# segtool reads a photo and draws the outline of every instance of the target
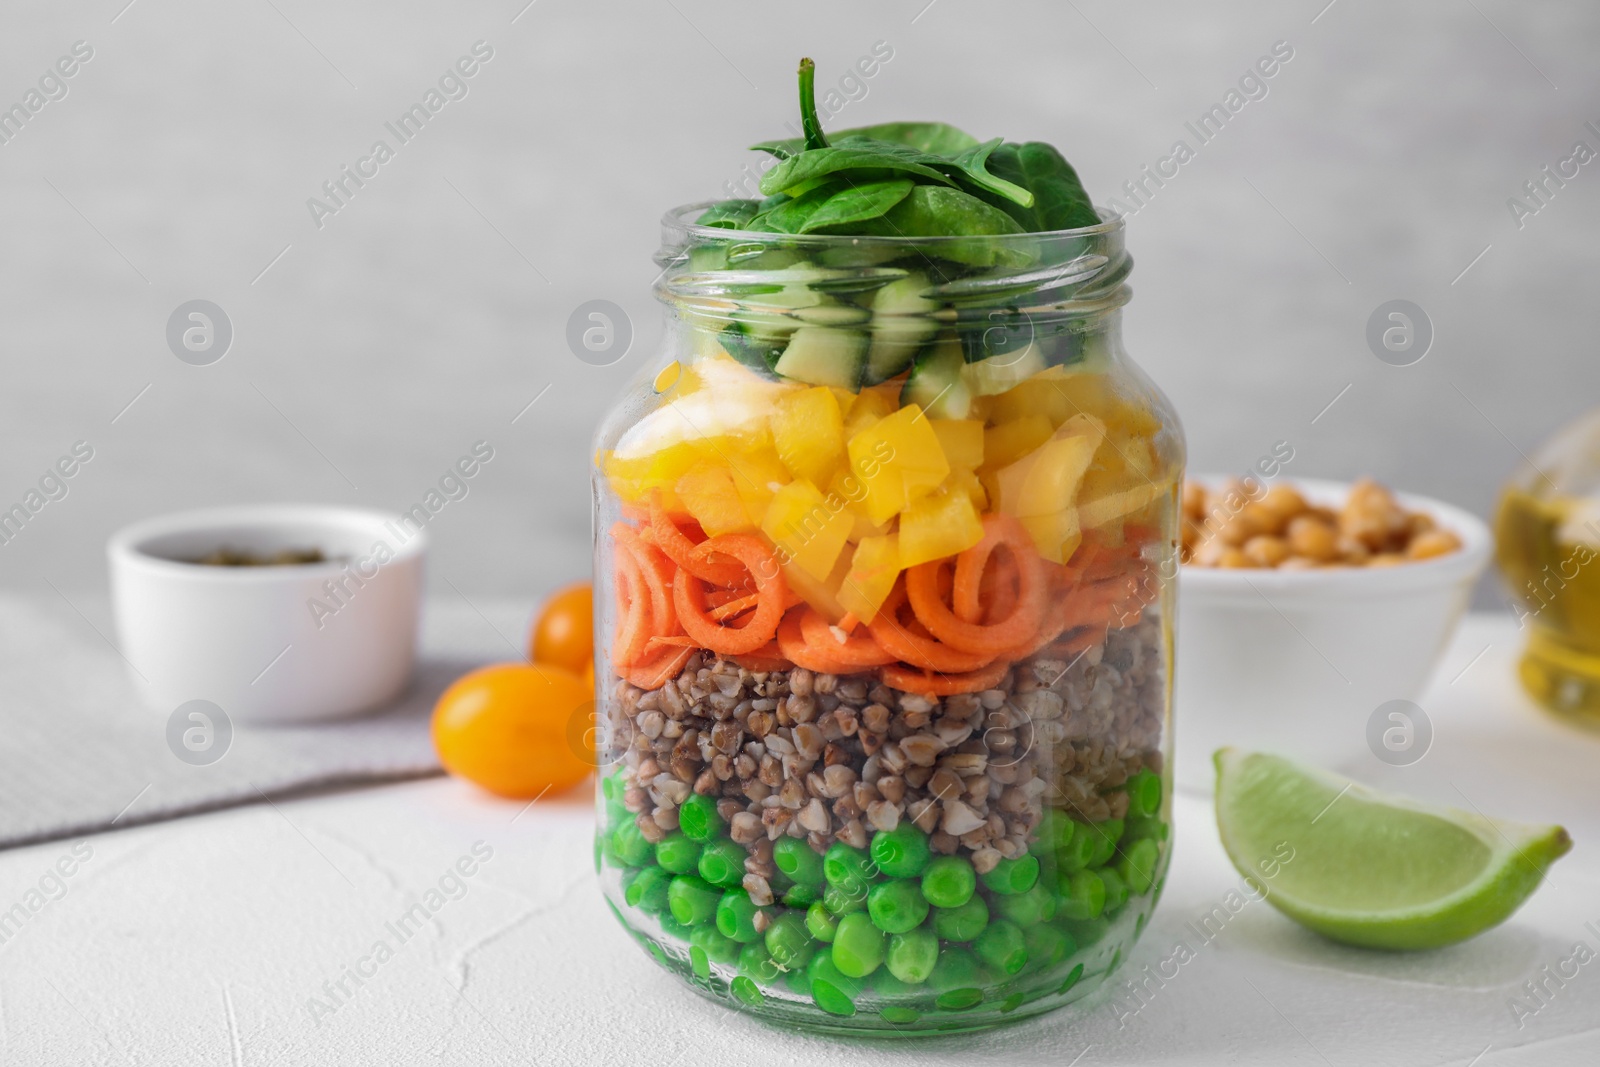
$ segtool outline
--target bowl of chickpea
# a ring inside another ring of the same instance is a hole
[[[1445,502],[1392,491],[1370,479],[1339,483],[1306,479],[1271,483],[1199,476],[1185,483],[1182,500],[1176,687],[1183,741],[1178,747],[1177,782],[1186,789],[1210,791],[1213,783],[1212,751],[1226,744],[1243,745],[1355,771],[1369,758],[1368,721],[1379,706],[1393,699],[1414,700],[1422,694],[1464,611],[1492,550],[1492,536],[1482,520]]]

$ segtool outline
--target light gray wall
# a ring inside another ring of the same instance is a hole
[[[477,439],[492,441],[496,458],[434,522],[436,587],[532,595],[587,568],[590,428],[658,336],[650,260],[663,208],[717,195],[748,158],[741,146],[780,133],[794,114],[793,63],[809,53],[829,85],[881,40],[894,54],[833,124],[937,117],[984,135],[1051,140],[1064,149],[1101,203],[1172,147],[1276,41],[1288,41],[1294,58],[1131,219],[1135,298],[1126,316],[1129,347],[1183,413],[1195,470],[1242,470],[1281,439],[1294,444],[1293,474],[1349,477],[1363,472],[1485,512],[1519,455],[1600,397],[1595,346],[1600,163],[1590,164],[1519,230],[1505,201],[1581,138],[1598,150],[1600,9],[1582,1],[1518,6],[1504,0],[1254,3],[978,3],[973,0],[756,4],[705,0],[537,1],[456,2],[264,0],[77,0],[0,12],[0,105],[12,102],[80,39],[95,55],[0,153],[0,505],[11,503],[80,438],[95,456],[0,554],[0,581],[10,587],[100,588],[104,537],[123,522],[178,507],[255,500],[345,501],[394,509],[414,503]],[[337,214],[315,226],[305,201],[372,142],[480,38],[495,52],[468,85]],[[603,370],[578,362],[563,340],[569,312],[595,297],[623,305],[639,332],[629,357]],[[1431,353],[1409,368],[1380,364],[1363,337],[1372,309],[1394,297],[1420,303],[1437,330]],[[164,341],[169,313],[194,297],[222,305],[237,331],[230,352],[211,367],[181,364]]]

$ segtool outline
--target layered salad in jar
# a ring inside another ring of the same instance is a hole
[[[823,136],[810,101],[810,65],[801,64],[803,138],[759,146],[774,157],[758,199],[703,204],[668,215],[659,294],[671,312],[664,358],[602,428],[596,457],[600,820],[596,851],[608,898],[623,923],[659,961],[711,995],[772,1018],[855,1032],[974,1028],[1075,1000],[1112,971],[1152,910],[1169,854],[1171,609],[1183,443],[1167,403],[1121,352],[1118,309],[1128,299],[1121,221],[1095,212],[1072,169],[1050,145],[982,142],[941,123],[899,123]]]

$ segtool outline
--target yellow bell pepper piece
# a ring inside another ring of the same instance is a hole
[[[840,606],[853,613],[862,623],[871,623],[893,587],[901,569],[896,535],[890,534],[885,536],[866,537],[856,546],[849,569],[840,588],[838,598]]]
[[[1035,449],[1051,438],[1054,428],[1048,418],[1039,414],[1028,414],[1012,421],[1000,423],[985,430],[984,435],[984,467],[997,468],[1008,466]]]
[[[759,526],[775,493],[791,481],[791,476],[771,448],[743,453],[731,453],[726,457],[732,482],[753,528]]]
[[[702,461],[683,475],[676,484],[676,491],[685,508],[710,537],[754,529],[756,525],[751,519],[738,492],[727,465]]]
[[[782,487],[774,495],[761,524],[762,531],[780,550],[780,560],[789,561],[812,577],[821,580],[826,579],[834,567],[853,527],[853,520],[843,508],[832,509],[819,490],[808,480],[800,479]]]
[[[984,427],[982,422],[974,420],[931,419],[931,425],[948,461],[952,467],[973,470],[983,465],[984,453]]]
[[[770,422],[773,441],[779,458],[796,478],[805,478],[818,485],[826,484],[845,459],[845,442],[842,416],[838,400],[831,389],[819,386],[782,396],[776,403]]]
[[[969,495],[959,490],[949,490],[927,496],[913,504],[901,515],[899,531],[899,564],[905,568],[956,554],[976,544],[983,536],[982,523]]]
[[[831,623],[838,623],[848,611],[840,602],[840,595],[851,565],[850,553],[841,552],[833,570],[824,578],[819,580],[808,573],[794,562],[780,562],[780,568],[790,589]]]
[[[930,422],[916,404],[903,407],[852,437],[847,446],[851,471],[865,491],[860,508],[873,523],[884,523],[942,484],[950,472],[950,466]]]
[[[1104,427],[1098,420],[1082,415],[1069,418],[1046,443],[998,472],[995,479],[999,492],[999,511],[1016,516],[1031,535],[1041,556],[1059,564],[1070,557],[1081,537],[1080,517],[1075,505],[1086,474],[1104,438]]]
[[[880,420],[894,413],[898,406],[899,393],[902,387],[898,382],[891,385],[865,388],[856,396],[844,419],[844,438],[848,440]]]

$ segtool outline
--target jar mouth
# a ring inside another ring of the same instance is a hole
[[[688,308],[708,320],[729,321],[737,303],[746,312],[792,315],[794,309],[781,303],[798,284],[827,295],[828,300],[870,306],[877,319],[902,314],[873,303],[873,291],[916,274],[922,283],[918,295],[928,301],[915,314],[941,319],[967,317],[988,308],[1013,308],[1052,318],[1076,318],[1118,308],[1132,297],[1125,283],[1133,264],[1125,248],[1125,217],[1100,207],[1100,224],[1068,230],[1018,234],[892,237],[771,233],[699,225],[693,221],[716,200],[679,206],[663,216],[662,246],[655,259],[662,270],[655,288],[662,301]],[[849,311],[832,324],[852,326]]]
[[[720,201],[712,200],[682,205],[665,213],[661,220],[664,232],[677,231],[686,236],[709,241],[740,239],[771,244],[780,242],[785,247],[844,248],[871,245],[889,248],[945,245],[980,240],[998,245],[1038,243],[1042,240],[1097,237],[1118,233],[1125,229],[1125,216],[1097,205],[1093,208],[1102,221],[1096,225],[1071,229],[985,236],[981,237],[963,236],[896,237],[819,234],[784,234],[699,225],[692,220]]]

